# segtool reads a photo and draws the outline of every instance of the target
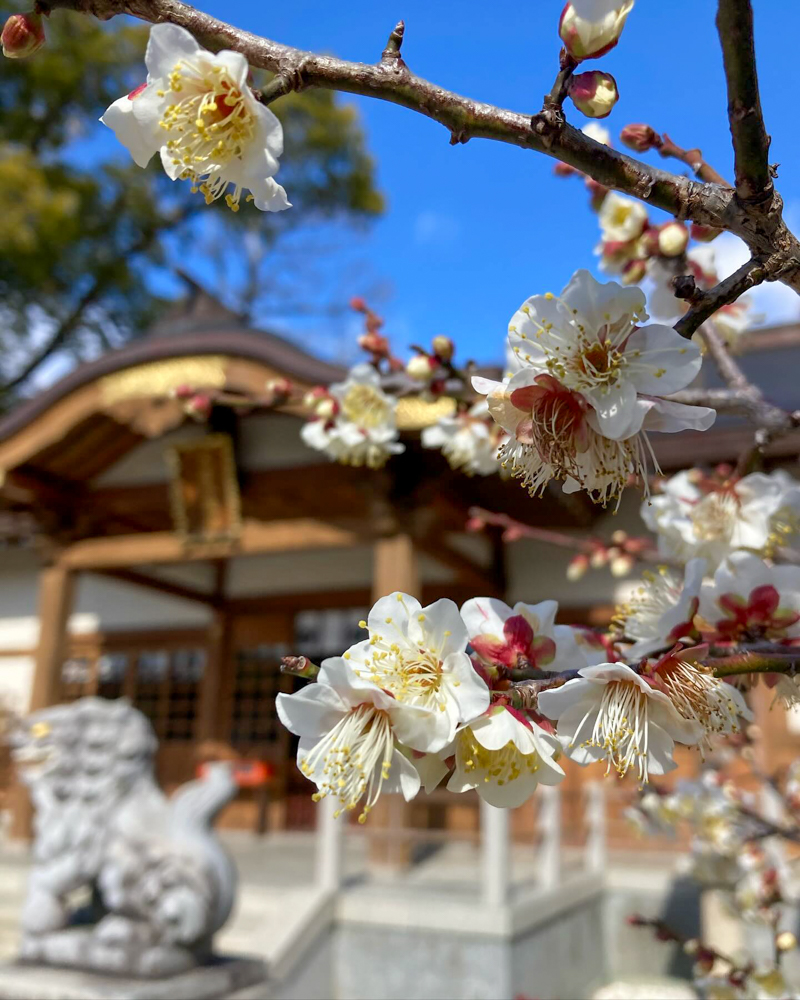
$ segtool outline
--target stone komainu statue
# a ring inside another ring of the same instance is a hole
[[[22,960],[140,976],[164,976],[183,971],[210,958],[212,936],[224,923],[232,910],[236,883],[236,868],[210,828],[215,816],[237,791],[228,765],[211,765],[204,779],[185,784],[168,800],[155,782],[153,765],[157,742],[149,721],[125,699],[113,701],[92,697],[42,710],[21,721],[11,737],[14,761],[35,805],[34,863],[22,916]]]

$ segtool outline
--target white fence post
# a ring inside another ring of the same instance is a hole
[[[605,788],[602,781],[596,781],[586,785],[586,821],[587,829],[585,865],[588,871],[600,873],[605,871],[607,863],[607,834]]]
[[[326,796],[319,801],[316,807],[316,882],[318,887],[328,892],[334,892],[339,889],[342,879],[343,855],[343,840],[347,815],[335,819],[334,815],[339,805],[334,796]]]
[[[540,863],[540,884],[547,889],[557,885],[561,880],[562,845],[561,840],[562,827],[561,820],[561,789],[557,786],[540,785],[537,794],[541,796],[541,803],[539,814],[540,845],[539,849]]]
[[[481,832],[482,886],[482,897],[484,905],[496,910],[507,903],[509,891],[509,869],[510,857],[509,810],[494,807],[481,800],[480,805]]]

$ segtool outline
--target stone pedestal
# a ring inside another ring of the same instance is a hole
[[[153,979],[134,979],[39,965],[28,965],[20,962],[0,965],[0,1000],[223,1000],[241,997],[267,997],[267,972],[265,964],[260,960],[244,958],[220,957],[210,963],[167,978]]]

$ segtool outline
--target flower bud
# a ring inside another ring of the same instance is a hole
[[[6,20],[0,39],[4,56],[11,58],[24,58],[34,53],[45,43],[45,37],[42,16],[35,12],[27,12],[13,15]]]
[[[590,558],[590,564],[592,568],[599,569],[605,566],[608,561],[608,553],[607,549],[600,547],[595,549]]]
[[[408,361],[406,365],[406,374],[411,378],[420,381],[428,381],[431,377],[436,364],[432,359],[425,355],[421,354],[417,354]]]
[[[617,44],[628,15],[633,6],[633,0],[620,0],[618,6],[594,21],[579,16],[572,3],[567,3],[562,12],[559,27],[559,34],[570,55],[577,60],[597,57],[607,52]]]
[[[323,386],[316,386],[307,392],[303,399],[303,406],[309,409],[315,409],[320,400],[328,396],[328,390]]]
[[[639,255],[644,258],[648,258],[659,254],[659,228],[652,226],[648,226],[640,237],[637,248]]]
[[[689,232],[684,224],[676,221],[667,223],[660,228],[658,235],[658,250],[664,257],[675,257],[681,255],[685,251],[689,241]]]
[[[699,242],[709,243],[716,239],[723,231],[723,230],[708,226],[692,223],[690,230],[691,238]]]
[[[633,123],[625,126],[620,133],[620,138],[623,144],[634,151],[641,153],[648,151],[656,146],[659,139],[658,135],[652,127],[646,124]]]
[[[184,412],[195,419],[200,420],[206,419],[210,414],[213,404],[212,398],[207,394],[201,393],[197,393],[184,403]]]
[[[188,384],[181,384],[172,390],[171,394],[174,398],[183,400],[191,398],[195,392],[194,388]]]
[[[587,556],[581,553],[572,558],[568,565],[566,573],[567,579],[571,582],[575,582],[583,577],[589,568],[589,560]]]
[[[788,951],[797,947],[797,938],[791,931],[785,931],[778,934],[775,940],[775,944],[778,951]]]
[[[315,412],[318,417],[324,420],[328,420],[335,416],[338,410],[338,406],[335,400],[331,397],[321,399],[316,403]]]
[[[368,332],[358,337],[358,344],[360,348],[381,358],[388,356],[389,350],[389,344],[387,338],[375,332]]]
[[[444,362],[448,362],[452,360],[455,350],[454,342],[449,337],[442,335],[436,335],[432,341],[432,349],[435,356],[440,360]]]
[[[554,175],[560,178],[564,178],[572,176],[580,172],[568,164],[559,161],[555,166],[553,170]]]
[[[646,261],[639,259],[628,261],[621,273],[621,283],[624,285],[638,284],[644,279],[647,273],[647,268]]]
[[[593,211],[599,212],[608,194],[610,189],[591,178],[587,177],[585,183],[590,195],[590,204]]]
[[[586,117],[600,119],[608,116],[619,99],[619,94],[615,78],[610,74],[598,70],[594,70],[575,75],[570,80],[568,93],[574,104]]]
[[[291,395],[294,388],[293,384],[289,379],[281,378],[282,379],[268,380],[265,387],[269,392],[276,396],[287,397]]]
[[[634,564],[633,558],[629,554],[621,553],[613,558],[610,562],[610,573],[616,578],[624,577],[632,571]]]
[[[353,296],[350,301],[350,307],[354,310],[362,313],[366,311],[366,304],[364,298],[357,296]]]

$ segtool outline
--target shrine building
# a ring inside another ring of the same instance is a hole
[[[406,450],[378,471],[340,466],[302,444],[303,413],[293,404],[272,409],[215,406],[204,423],[191,418],[172,391],[183,385],[246,397],[258,396],[272,380],[289,379],[301,390],[342,380],[347,372],[272,334],[253,329],[200,289],[196,289],[146,336],[77,368],[0,420],[0,701],[18,713],[91,694],[112,698],[126,696],[151,719],[160,742],[159,777],[168,789],[192,777],[204,758],[220,753],[258,766],[269,781],[247,783],[221,820],[236,827],[302,828],[313,824],[312,787],[295,768],[293,739],[276,720],[275,695],[294,684],[277,669],[282,655],[302,652],[318,662],[362,637],[358,625],[375,598],[400,589],[429,601],[494,594],[510,603],[559,599],[559,622],[604,625],[609,619],[618,582],[604,569],[570,584],[565,571],[572,552],[528,540],[504,542],[499,531],[468,533],[465,526],[473,504],[537,526],[609,535],[618,527],[641,535],[636,490],[630,489],[617,516],[594,506],[584,494],[565,495],[555,486],[535,501],[514,481],[463,475],[450,469],[441,453],[421,448],[420,431],[452,407],[452,400],[400,399],[396,416]],[[656,451],[665,473],[689,464],[734,460],[752,432],[739,423],[723,421],[706,434],[654,435]],[[436,795],[407,806],[410,826],[469,830],[478,820],[475,796]],[[779,330],[760,333],[758,363],[783,371],[798,339]],[[23,793],[6,774],[0,792],[14,832],[24,834],[29,817]],[[800,740],[776,712],[768,726],[777,755],[796,755]],[[796,459],[800,444],[797,433],[778,441],[773,460]],[[585,771],[569,765],[563,791],[578,797]]]

